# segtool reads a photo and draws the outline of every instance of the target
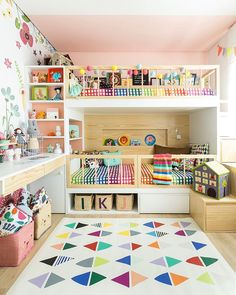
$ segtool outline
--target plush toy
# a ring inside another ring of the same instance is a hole
[[[35,110],[31,110],[33,111],[30,113],[30,119],[36,119],[36,114],[37,114]]]
[[[37,121],[35,120],[29,120],[28,123],[28,129],[27,131],[30,137],[38,137],[39,133],[38,124],[37,126]]]
[[[42,112],[37,112],[36,117],[36,119],[45,119],[46,117],[46,113],[41,111]]]
[[[16,128],[14,131],[14,134],[16,138],[17,143],[21,145],[27,144],[26,143],[26,141],[25,136],[21,129],[20,128]]]

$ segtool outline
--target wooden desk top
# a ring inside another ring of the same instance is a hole
[[[202,199],[205,203],[217,204],[230,203],[235,203],[236,205],[236,197],[232,195],[227,196],[219,200],[196,192],[194,191],[192,191],[190,192],[196,195]]]

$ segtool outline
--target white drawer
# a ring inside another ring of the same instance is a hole
[[[180,193],[182,194],[174,193],[163,193],[157,192],[159,193],[140,193],[138,196],[138,205],[139,213],[189,213],[189,193]]]

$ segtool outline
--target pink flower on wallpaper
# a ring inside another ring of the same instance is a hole
[[[7,69],[10,69],[12,64],[12,62],[8,59],[10,58],[5,58],[4,64],[6,65]]]
[[[20,36],[22,41],[26,46],[27,42],[31,48],[33,45],[33,38],[31,34],[30,35],[29,26],[24,22],[23,21],[22,29],[20,31]]]
[[[21,45],[19,41],[16,41],[16,45],[18,48],[19,50],[21,47]]]

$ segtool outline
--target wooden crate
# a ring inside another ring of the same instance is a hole
[[[96,194],[95,201],[95,210],[102,211],[107,211],[112,210],[113,200],[113,195],[111,194]]]
[[[51,226],[51,203],[48,201],[43,207],[39,209],[39,211],[36,215],[34,221],[34,239],[39,239]]]
[[[74,200],[74,206],[76,211],[88,211],[92,209],[93,203],[93,195],[91,194],[86,194],[88,195],[82,194],[78,194],[80,195],[75,195]]]
[[[236,197],[232,196],[227,196],[222,199],[218,200],[201,194],[193,191],[190,191],[190,213],[192,217],[198,224],[202,229],[203,231],[210,232],[236,232]]]
[[[134,199],[134,195],[132,194],[117,194],[116,197],[116,209],[119,211],[131,211],[133,209]]]

